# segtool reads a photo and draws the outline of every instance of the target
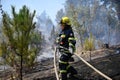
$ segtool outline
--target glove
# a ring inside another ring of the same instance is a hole
[[[56,39],[56,43],[59,44],[60,40],[60,38],[58,36]]]

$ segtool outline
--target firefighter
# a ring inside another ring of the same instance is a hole
[[[60,47],[59,46],[59,51],[61,55],[59,61],[59,68],[61,76],[61,79],[63,80],[67,80],[68,78],[67,77],[69,73],[69,77],[72,77],[77,74],[77,71],[73,68],[75,67],[73,67],[69,64],[69,60],[72,59],[72,55],[74,54],[75,50],[75,46],[76,42],[73,31],[71,25],[70,19],[67,17],[63,17],[60,22],[61,30],[61,31],[58,38],[57,39],[57,43],[58,43]]]

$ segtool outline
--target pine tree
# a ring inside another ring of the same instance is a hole
[[[15,69],[16,73],[15,75],[17,79],[21,79],[22,75],[22,67],[31,68],[34,64],[35,59],[37,55],[37,50],[38,50],[36,46],[37,46],[33,41],[34,38],[36,33],[35,32],[35,24],[37,24],[33,21],[35,14],[35,10],[32,14],[30,11],[26,6],[23,6],[22,9],[19,10],[19,12],[18,14],[15,10],[15,7],[12,6],[12,18],[10,18],[8,14],[4,14],[3,19],[3,23],[2,30],[5,38],[3,43],[1,43],[2,52],[2,56],[8,65],[9,65]],[[19,73],[19,72],[21,71],[21,77]],[[41,40],[41,38],[37,39],[40,40]],[[20,64],[21,62],[21,66]]]

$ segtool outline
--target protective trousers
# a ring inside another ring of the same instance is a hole
[[[77,71],[73,68],[75,67],[70,66],[69,63],[69,59],[71,58],[71,54],[69,53],[67,53],[67,55],[62,54],[60,58],[59,65],[59,66],[61,77],[62,80],[67,80],[67,76],[70,72],[71,75],[73,75],[77,74]]]

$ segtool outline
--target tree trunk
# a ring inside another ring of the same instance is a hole
[[[91,50],[90,53],[90,63],[92,59],[91,58]]]
[[[21,60],[20,65],[21,63],[20,74],[20,80],[22,80],[22,74],[23,64],[22,66],[23,59],[21,54]]]
[[[82,42],[83,38],[81,32],[79,32],[80,38],[81,48],[83,48],[83,40]]]
[[[108,34],[108,45],[110,45],[110,39],[111,35],[110,37],[111,31],[109,26],[109,28],[108,31],[109,29]]]

